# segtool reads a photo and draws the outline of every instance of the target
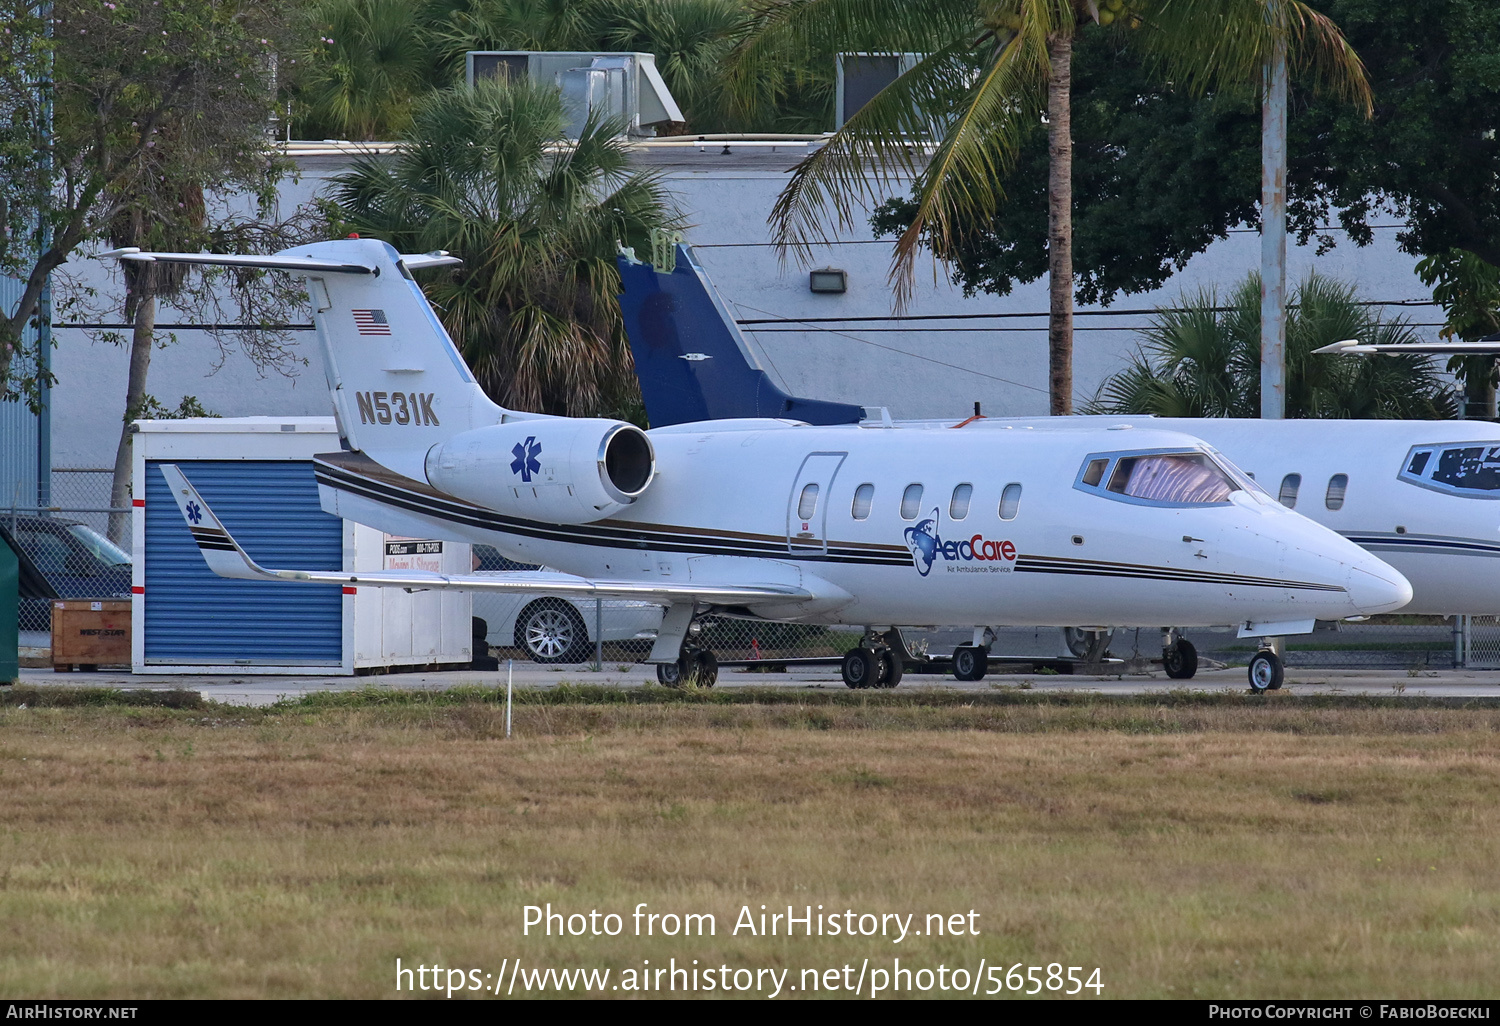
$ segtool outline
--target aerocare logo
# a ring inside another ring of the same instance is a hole
[[[967,572],[1010,571],[1017,555],[1015,545],[1008,540],[989,540],[979,533],[961,541],[945,541],[939,534],[940,510],[933,507],[930,517],[922,520],[904,532],[905,541],[912,554],[915,566],[921,576],[928,576],[935,562],[940,558],[946,563],[961,564],[948,567],[950,571]]]

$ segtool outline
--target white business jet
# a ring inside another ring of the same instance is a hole
[[[1102,424],[1174,431],[1202,438],[1252,476],[1279,501],[1381,556],[1409,580],[1415,595],[1402,612],[1429,614],[1500,614],[1500,425],[1475,421],[1176,419],[1113,416],[1103,417],[977,419],[965,430],[1012,430],[1029,427],[1096,432]],[[673,270],[661,270],[623,255],[619,265],[625,290],[621,300],[647,410],[653,424],[684,424],[770,411],[826,424],[859,422],[866,414],[861,407],[790,395],[769,378],[753,344],[743,335],[690,247],[678,246]],[[1317,350],[1324,354],[1500,355],[1500,335],[1469,342],[1366,344],[1351,339]],[[1192,677],[1197,664],[1190,642],[1164,631],[1164,667],[1174,677]],[[893,422],[907,430],[952,427],[957,419]]]
[[[209,567],[222,576],[363,587],[443,588],[648,599],[668,606],[650,659],[666,684],[692,676],[711,684],[717,660],[692,642],[692,620],[703,612],[864,627],[863,640],[843,658],[843,678],[851,687],[894,687],[903,671],[899,624],[975,624],[975,644],[960,649],[956,668],[972,680],[984,673],[983,631],[989,624],[1239,625],[1243,637],[1301,633],[1315,621],[1397,610],[1411,598],[1410,584],[1377,557],[1269,499],[1234,467],[1193,436],[1153,429],[909,430],[754,419],[644,431],[620,421],[550,417],[501,409],[483,394],[410,273],[455,261],[444,255],[402,256],[383,242],[350,239],[296,247],[268,257],[114,251],[119,259],[280,268],[305,277],[337,420],[348,451],[315,458],[324,509],[387,532],[489,543],[509,558],[558,568],[564,572],[477,576],[401,571],[353,573],[264,568],[241,548],[178,468],[161,468]],[[1251,664],[1252,687],[1279,685],[1280,661],[1263,650]]]

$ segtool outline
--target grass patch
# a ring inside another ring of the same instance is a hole
[[[799,971],[857,965],[919,967],[1014,963],[1100,966],[1106,997],[1488,997],[1500,932],[1499,837],[1492,827],[1500,797],[1500,708],[1494,703],[1374,697],[1208,694],[1114,697],[1007,692],[842,693],[779,689],[698,692],[577,687],[517,692],[514,740],[504,741],[503,692],[324,693],[262,709],[142,703],[125,691],[64,705],[49,688],[5,691],[0,710],[0,989],[35,997],[377,997],[394,995],[394,960],[492,971],[518,955],[533,967],[639,968],[643,959]],[[888,939],[729,936],[741,906],[917,913],[979,912],[980,935]],[[522,906],[551,904],[560,911],[713,913],[719,931],[706,938],[522,936]]]

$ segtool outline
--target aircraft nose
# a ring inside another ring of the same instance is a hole
[[[1412,587],[1404,576],[1384,562],[1371,558],[1362,561],[1350,567],[1345,581],[1350,603],[1361,616],[1393,611],[1405,606],[1413,596]]]

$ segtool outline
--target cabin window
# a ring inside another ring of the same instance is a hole
[[[851,514],[854,520],[863,520],[868,518],[871,512],[874,490],[873,484],[867,483],[860,485],[855,492],[851,507]]]
[[[910,521],[916,518],[920,509],[923,492],[923,485],[914,483],[907,486],[903,494],[900,509],[900,515],[902,519]]]
[[[1097,486],[1101,481],[1108,461],[1104,459],[1095,459],[1088,463],[1082,477],[1082,483],[1091,486]]]
[[[999,518],[1006,521],[1013,520],[1017,515],[1022,492],[1022,485],[1018,483],[1009,483],[1003,491],[998,511]]]
[[[1290,509],[1294,509],[1297,502],[1298,491],[1301,483],[1301,474],[1287,474],[1281,483],[1278,495],[1278,501],[1284,506]]]
[[[965,519],[969,510],[973,489],[971,484],[964,483],[956,486],[952,494],[949,511],[951,519],[960,521]]]
[[[1348,481],[1348,474],[1336,474],[1330,478],[1325,499],[1326,508],[1330,510],[1340,510],[1344,504]]]
[[[797,509],[798,518],[803,521],[807,521],[812,518],[816,510],[819,487],[817,483],[809,483],[804,488],[799,498]]]

